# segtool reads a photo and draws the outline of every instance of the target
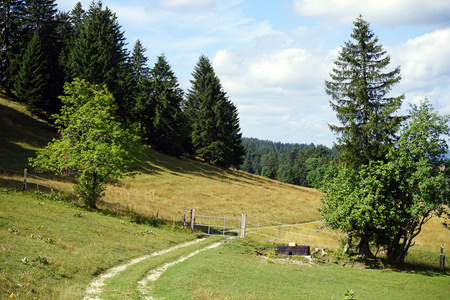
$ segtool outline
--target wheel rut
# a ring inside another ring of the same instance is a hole
[[[177,245],[170,248],[155,252],[136,258],[125,264],[117,266],[107,270],[107,271],[100,275],[87,286],[83,300],[102,300],[101,296],[107,283],[106,281],[116,276],[131,266],[139,263],[151,257],[160,256],[181,248],[193,245],[204,240],[202,239],[191,241]],[[144,300],[152,300],[156,299],[151,296],[151,290],[148,286],[149,283],[157,280],[167,269],[192,257],[205,250],[218,247],[223,241],[218,242],[204,247],[179,258],[174,261],[163,264],[163,265],[150,270],[146,274],[143,279],[137,282],[137,289]]]

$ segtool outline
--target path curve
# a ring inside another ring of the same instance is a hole
[[[150,257],[164,254],[180,248],[188,246],[197,243],[201,241],[201,238],[196,240],[180,244],[170,248],[152,253],[132,260],[126,264],[111,268],[101,275],[96,279],[89,284],[86,290],[86,296],[82,299],[87,300],[101,300],[98,295],[102,293],[102,288],[105,284],[105,280],[113,277],[130,266],[140,262]]]

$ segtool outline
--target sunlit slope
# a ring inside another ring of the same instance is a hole
[[[285,184],[241,171],[218,168],[186,158],[173,158],[149,149],[141,156],[142,164],[136,166],[139,175],[123,178],[118,186],[109,185],[104,199],[109,208],[116,209],[120,202],[120,210],[129,209],[147,215],[157,215],[167,219],[179,218],[190,209],[195,209],[197,214],[230,217],[240,217],[242,213],[261,218],[284,222],[303,222],[316,219],[320,216],[316,210],[321,195],[317,190]],[[0,167],[15,170],[21,173],[28,163],[28,157],[35,155],[35,151],[44,147],[55,135],[55,130],[48,124],[31,116],[22,105],[0,98]],[[70,183],[58,184],[57,188],[72,190]],[[14,180],[20,181],[20,173]],[[39,176],[48,177],[45,173]]]

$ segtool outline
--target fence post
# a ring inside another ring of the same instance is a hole
[[[185,230],[187,226],[186,221],[186,217],[184,213],[182,217],[183,221],[183,227]]]
[[[27,187],[27,168],[25,168],[24,171],[24,178],[23,187],[23,191],[26,191]]]
[[[445,260],[445,256],[443,254],[444,245],[441,245],[440,256],[439,269],[442,273],[442,271],[444,267]]]
[[[194,232],[195,220],[195,209],[191,209],[190,212],[190,229],[192,233]]]
[[[246,214],[244,213],[242,213],[241,222],[240,234],[240,238],[244,238],[245,237],[246,221]]]

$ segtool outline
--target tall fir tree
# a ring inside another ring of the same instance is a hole
[[[49,77],[47,57],[45,53],[38,33],[35,34],[29,43],[23,57],[21,66],[19,72],[16,77],[14,88],[18,98],[22,102],[24,102],[29,110],[34,113],[42,113],[43,109],[42,108],[47,106],[47,102],[46,94]]]
[[[351,167],[365,165],[374,160],[383,160],[389,148],[396,139],[396,134],[402,118],[393,115],[401,106],[404,96],[391,97],[387,96],[393,85],[400,81],[400,67],[388,72],[383,72],[391,60],[382,46],[378,43],[378,39],[369,27],[369,23],[360,16],[354,23],[354,28],[351,36],[354,41],[346,41],[335,62],[335,66],[330,74],[331,80],[325,82],[325,90],[332,98],[330,104],[342,125],[330,125],[330,129],[339,136],[337,148],[341,151],[341,160]]]
[[[157,61],[151,71],[151,80],[152,94],[151,98],[155,109],[154,114],[153,123],[148,136],[150,142],[156,149],[173,156],[180,156],[184,151],[184,146],[188,133],[184,115],[182,109],[183,91],[179,86],[178,81],[164,54],[158,57]]]
[[[378,39],[369,27],[369,23],[360,16],[354,23],[354,28],[351,37],[354,41],[347,41],[340,52],[330,75],[332,81],[325,81],[325,91],[333,98],[330,104],[343,126],[330,125],[330,129],[339,135],[337,148],[341,151],[340,158],[346,167],[356,172],[361,168],[367,167],[371,162],[380,161],[386,161],[386,155],[398,138],[397,134],[402,118],[393,114],[401,107],[404,96],[391,97],[387,96],[393,85],[400,81],[400,66],[389,72],[384,72],[391,60],[382,46],[378,43]],[[369,227],[360,229],[358,250],[361,257],[373,256],[370,250],[369,243],[372,237]],[[353,230],[349,230],[348,241],[345,249],[349,249],[352,242]]]
[[[151,89],[150,74],[150,70],[147,64],[148,59],[145,55],[146,49],[138,39],[135,43],[130,59],[130,67],[133,83],[133,92],[132,117],[133,121],[139,122],[148,129],[150,126],[153,119],[154,111],[154,107],[151,107],[150,100]]]
[[[29,41],[36,33],[40,37],[43,49],[47,58],[47,71],[49,75],[49,80],[47,84],[45,93],[46,101],[44,102],[45,106],[39,107],[49,115],[59,112],[61,106],[61,102],[59,98],[63,91],[64,78],[61,67],[59,63],[59,58],[64,46],[66,46],[59,43],[58,30],[60,20],[57,19],[57,5],[54,0],[26,0],[25,15],[23,20],[26,33]]]
[[[226,94],[223,90],[219,79],[216,75],[209,59],[201,55],[192,75],[194,79],[191,82],[191,88],[188,92],[185,111],[187,117],[190,130],[192,146],[192,152],[198,157],[209,163],[213,163],[220,166],[228,167],[233,165],[237,167],[242,163],[242,159],[245,153],[242,143],[238,116],[236,107],[228,98]]]
[[[106,84],[108,88],[113,94],[119,107],[118,112],[120,116],[125,117],[129,115],[130,108],[128,103],[130,92],[129,72],[128,53],[125,47],[126,46],[124,34],[118,22],[117,17],[108,7],[104,8],[101,2],[91,2],[89,9],[84,14],[78,3],[71,15],[75,15],[74,23],[76,32],[67,61],[68,73],[70,78],[80,78],[95,84]]]
[[[14,79],[19,69],[22,52],[22,48],[26,46],[22,20],[24,15],[25,3],[21,0],[3,0],[0,9],[0,79],[0,89],[8,95],[12,97],[14,88]]]

